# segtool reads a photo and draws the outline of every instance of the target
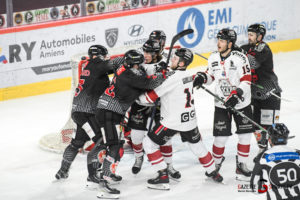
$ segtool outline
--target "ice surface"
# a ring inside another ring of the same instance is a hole
[[[70,171],[70,177],[64,182],[54,182],[54,176],[60,166],[62,155],[44,151],[38,147],[38,142],[41,137],[52,132],[58,132],[68,118],[70,105],[70,91],[43,95],[1,102],[0,104],[0,200],[71,200],[96,199],[97,191],[85,190],[85,183],[87,175],[86,164],[86,155],[79,155],[75,160]],[[178,137],[173,138],[175,153],[173,157],[174,167],[182,172],[182,179],[179,183],[171,181],[171,191],[165,191],[150,190],[146,186],[146,180],[154,175],[150,165],[146,160],[141,171],[137,176],[131,175],[131,168],[134,162],[133,154],[126,154],[121,162],[117,173],[123,176],[123,182],[116,187],[121,190],[121,199],[135,200],[158,199],[195,200],[220,199],[240,200],[244,199],[251,200],[265,199],[265,197],[246,192],[238,192],[238,185],[248,183],[235,181],[235,159],[237,138],[234,134],[226,144],[225,155],[226,159],[220,172],[224,177],[226,185],[216,184],[206,180],[204,169],[200,165],[197,159],[190,151],[186,145],[181,143]],[[297,126],[300,120],[300,93],[299,89],[300,81],[300,51],[286,53],[274,54],[275,71],[279,77],[280,84],[283,90],[282,96],[293,101],[291,102],[282,102],[281,119],[288,127],[293,135],[298,135]],[[203,91],[198,89],[195,94],[197,112],[200,130],[207,148],[211,150],[213,138],[211,135],[213,115],[213,98]],[[251,152],[248,164],[253,167],[252,158],[256,155],[257,149],[255,139],[252,138]],[[300,135],[289,141],[289,145],[295,148],[300,148]]]

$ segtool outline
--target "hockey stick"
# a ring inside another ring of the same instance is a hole
[[[185,30],[184,30],[175,35],[172,39],[168,55],[166,63],[166,66],[168,66],[170,60],[171,54],[172,51],[175,43],[181,38],[185,36],[194,32],[194,30],[192,29],[187,29]],[[156,111],[156,108],[158,104],[158,101],[155,101],[155,103],[152,109],[151,114],[151,118],[148,130],[148,134],[150,132],[154,119]]]
[[[260,129],[260,130],[265,132],[268,133],[268,131],[257,123],[243,113],[239,111],[232,107],[228,106],[227,108],[231,109],[234,112],[244,118],[251,122],[251,123]],[[214,98],[223,103],[224,105],[225,103],[225,101],[221,98],[212,92],[208,89],[203,86],[199,86],[203,89],[208,93],[213,96],[214,96]]]
[[[208,60],[208,58],[196,52],[195,53],[195,54],[206,60]]]

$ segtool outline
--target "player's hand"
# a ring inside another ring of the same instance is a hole
[[[205,82],[206,84],[207,78],[207,77],[205,73],[203,72],[197,72],[197,73],[194,79],[193,83],[193,87],[197,87],[197,88],[201,87]]]
[[[161,72],[168,69],[166,68],[168,67],[166,62],[162,61],[161,62],[157,64],[156,71],[157,72]]]
[[[234,108],[238,103],[240,98],[241,100],[243,92],[240,88],[236,88],[238,89],[232,91],[225,101],[225,104],[223,104],[227,107],[229,107]]]

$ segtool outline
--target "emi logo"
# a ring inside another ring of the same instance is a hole
[[[144,27],[141,25],[136,25],[138,24],[131,26],[128,30],[128,34],[132,37],[137,37],[143,34],[144,30]]]
[[[118,37],[118,28],[111,28],[113,29],[109,29],[105,30],[105,39],[107,44],[110,48],[114,47],[115,43],[116,44]]]

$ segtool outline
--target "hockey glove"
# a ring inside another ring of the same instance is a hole
[[[162,61],[161,62],[157,64],[156,68],[156,72],[161,72],[167,70],[167,66],[168,67],[166,62]]]
[[[197,72],[197,73],[194,79],[193,83],[193,87],[197,87],[198,88],[202,86],[203,84],[207,82],[207,75],[203,72]]]
[[[223,104],[227,107],[229,107],[233,108],[237,105],[235,104],[238,104],[240,98],[241,100],[243,93],[242,89],[238,88],[235,90],[233,90],[225,101],[225,104]]]

